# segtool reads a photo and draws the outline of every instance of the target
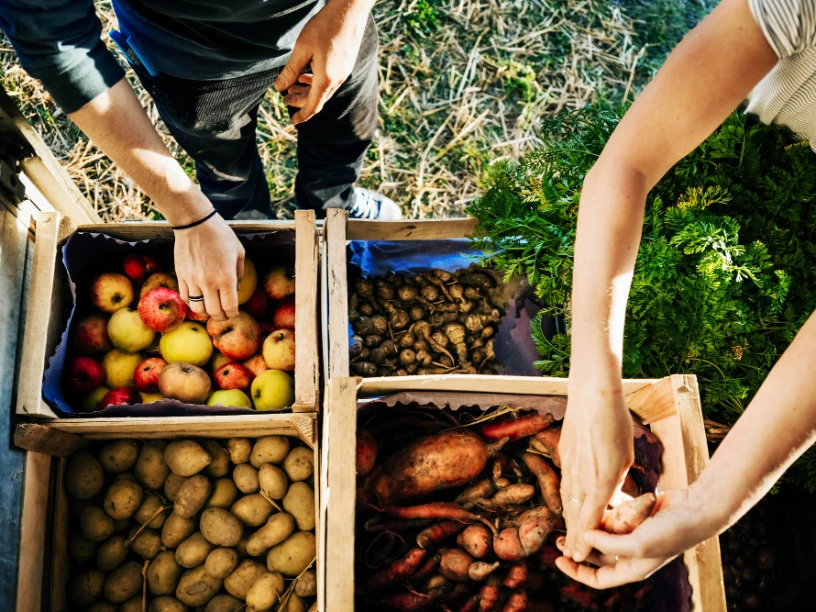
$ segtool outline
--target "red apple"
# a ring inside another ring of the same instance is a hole
[[[254,376],[250,370],[241,364],[233,363],[229,363],[218,368],[214,374],[216,385],[222,390],[243,390],[248,388]]]
[[[158,391],[158,381],[161,374],[167,363],[163,358],[153,357],[144,360],[139,364],[134,372],[134,384],[138,390],[147,393],[153,393]]]
[[[295,287],[294,270],[288,266],[275,266],[268,271],[264,278],[264,289],[268,297],[273,300],[279,301],[295,294]]]
[[[103,410],[112,406],[131,405],[142,404],[142,399],[137,389],[130,387],[120,387],[110,391],[102,398],[99,408]]]
[[[263,346],[263,357],[270,370],[294,371],[295,367],[295,331],[283,329],[274,332],[265,339]]]
[[[295,305],[294,300],[287,300],[278,306],[274,313],[273,320],[276,328],[281,329],[286,329],[295,330]]]
[[[258,323],[248,313],[240,312],[237,317],[223,321],[207,320],[207,331],[212,338],[214,346],[227,357],[238,360],[245,360],[258,351],[260,344],[260,329]]]
[[[131,253],[126,256],[124,262],[124,271],[127,276],[133,280],[139,282],[143,281],[147,276],[159,270],[158,261],[152,255],[141,253]]]
[[[247,360],[243,362],[243,366],[247,368],[251,372],[254,377],[257,377],[260,373],[269,369],[264,359],[262,354],[255,354]]]
[[[277,329],[274,323],[267,321],[259,321],[260,333],[260,337],[263,339]]]
[[[107,333],[107,319],[98,315],[92,315],[83,319],[74,326],[73,333],[72,343],[75,349],[79,352],[85,354],[103,353],[111,350],[112,346]]]
[[[68,383],[71,389],[83,394],[87,394],[95,390],[102,384],[104,377],[104,371],[101,363],[94,358],[83,356],[78,356],[69,360],[66,370],[66,375]]]
[[[121,308],[127,307],[133,302],[134,294],[133,286],[129,278],[122,274],[114,273],[105,273],[97,276],[91,287],[91,298],[94,305],[101,310],[108,313],[112,313]]]
[[[243,306],[245,311],[257,320],[262,318],[266,313],[269,305],[269,301],[268,297],[262,288],[258,287],[247,302]]]
[[[209,320],[210,316],[209,314],[205,312],[200,314],[197,313],[190,308],[187,308],[187,312],[186,315],[187,319],[192,321],[199,322],[203,323]]]
[[[179,326],[184,320],[187,310],[186,304],[182,300],[179,293],[169,288],[160,287],[149,290],[139,301],[138,306],[139,317],[146,326],[156,332],[166,332]]]

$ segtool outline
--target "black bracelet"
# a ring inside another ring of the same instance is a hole
[[[202,218],[194,222],[185,225],[179,226],[174,226],[171,228],[175,231],[189,229],[204,223],[216,215],[218,211],[214,209],[209,214]]]

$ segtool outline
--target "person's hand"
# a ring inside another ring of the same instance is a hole
[[[366,0],[330,0],[327,5],[308,21],[301,32],[294,46],[292,55],[273,85],[278,92],[286,92],[295,84],[308,65],[311,69],[312,77],[309,90],[299,106],[299,110],[292,116],[292,123],[296,125],[309,119],[321,110],[326,102],[349,76],[353,70],[367,23],[370,5]]]
[[[629,535],[614,535],[598,530],[587,531],[584,535],[585,543],[595,550],[585,560],[592,565],[580,564],[564,555],[556,560],[557,567],[569,577],[595,589],[608,589],[627,583],[643,580],[692,546],[718,533],[720,527],[712,513],[712,504],[701,504],[692,489],[668,491],[659,495],[652,515]],[[563,553],[566,545],[565,538],[561,536],[555,544]]]
[[[619,378],[611,374],[607,379],[610,384],[599,384],[578,376],[570,378],[568,401],[559,446],[562,470],[561,492],[564,516],[567,528],[564,555],[579,563],[586,559],[592,549],[583,539],[586,532],[598,527],[605,510],[622,485],[624,478],[634,459],[633,427],[631,417],[625,403]]]
[[[218,321],[237,316],[239,312],[237,290],[238,280],[243,276],[245,252],[244,248],[233,231],[218,214],[207,221],[195,227],[175,232],[175,243],[174,250],[176,271],[178,278],[180,295],[194,313],[202,314],[206,313]],[[204,301],[190,301],[189,296],[204,296]]]

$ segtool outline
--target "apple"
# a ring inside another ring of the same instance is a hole
[[[140,391],[141,401],[142,404],[149,404],[157,402],[165,399],[161,393],[141,392]]]
[[[108,313],[112,313],[131,304],[134,298],[134,292],[132,283],[125,275],[117,273],[105,273],[98,276],[94,281],[91,287],[91,298],[94,305],[101,310]]]
[[[124,260],[124,271],[126,275],[134,281],[141,282],[147,276],[159,270],[159,264],[155,257],[149,254],[139,253],[131,253],[126,256]]]
[[[260,344],[260,329],[258,323],[247,313],[239,312],[238,316],[224,321],[217,321],[210,319],[207,323],[207,331],[212,338],[214,346],[226,356],[238,360],[246,359],[258,351]]]
[[[81,403],[81,408],[83,412],[92,412],[100,410],[100,406],[102,398],[111,390],[105,386],[100,386],[84,398]]]
[[[141,355],[137,353],[132,353],[117,349],[113,349],[104,355],[102,360],[102,364],[105,375],[105,385],[112,389],[134,386],[134,374],[136,369],[143,360]]]
[[[175,291],[179,290],[178,282],[175,276],[168,273],[160,272],[156,272],[149,276],[145,281],[140,290],[140,298],[153,289],[160,287],[171,289]]]
[[[244,310],[257,320],[261,319],[266,314],[269,303],[268,297],[262,288],[257,288],[250,298],[244,305]]]
[[[191,308],[187,308],[186,316],[188,320],[205,323],[211,316],[205,312],[200,314],[195,312]]]
[[[253,376],[257,377],[260,373],[269,369],[262,355],[260,354],[256,354],[251,357],[247,360],[243,362],[243,366],[247,368],[251,372]]]
[[[110,390],[101,400],[100,405],[101,410],[114,406],[127,405],[134,405],[142,403],[141,396],[137,390],[131,387],[122,387]]]
[[[237,390],[220,390],[214,392],[207,401],[207,406],[219,406],[252,409],[252,404],[250,399],[243,391]]]
[[[157,287],[144,294],[140,299],[137,307],[140,318],[147,327],[157,332],[165,332],[177,327],[184,321],[187,309],[178,292],[164,287]]]
[[[158,389],[158,381],[162,371],[167,366],[167,362],[161,358],[153,357],[143,360],[137,367],[134,373],[134,382],[137,389],[144,393],[155,393]]]
[[[266,273],[264,280],[264,289],[268,297],[273,300],[279,301],[295,294],[295,287],[294,270],[288,266],[275,266]]]
[[[274,323],[267,321],[259,321],[260,333],[260,337],[263,339],[276,330],[277,328]]]
[[[218,368],[214,374],[214,378],[217,386],[222,390],[242,390],[248,388],[254,376],[250,370],[241,364],[237,363],[229,363]]]
[[[112,345],[107,333],[107,321],[104,317],[97,315],[91,315],[83,319],[76,324],[72,331],[72,344],[77,351],[84,354],[102,353],[111,349]]]
[[[251,387],[251,396],[256,410],[279,410],[291,406],[294,402],[294,382],[292,376],[280,370],[268,370],[263,372],[253,380]]]
[[[137,352],[147,348],[152,345],[155,335],[154,331],[146,326],[141,319],[137,311],[129,308],[122,308],[113,313],[107,324],[108,335],[115,348],[130,352]]]
[[[201,367],[208,363],[213,351],[213,343],[206,330],[200,323],[186,321],[174,329],[163,334],[160,341],[160,351],[162,356],[168,363],[179,362],[189,363]]]
[[[295,333],[291,330],[283,329],[272,332],[265,340],[263,346],[263,357],[268,367],[272,370],[294,371],[295,367]]]
[[[256,289],[257,285],[257,272],[253,262],[248,258],[244,258],[244,275],[239,279],[237,291],[238,295],[238,304],[243,304],[250,300]]]
[[[160,376],[158,385],[163,397],[175,399],[190,404],[203,404],[210,395],[211,387],[211,381],[206,372],[193,364],[181,362],[175,362],[166,366]]]
[[[215,350],[211,359],[208,366],[212,375],[222,366],[229,363],[234,363],[238,362],[234,359],[223,355],[219,350]]]
[[[276,308],[273,317],[274,326],[279,329],[286,329],[295,330],[295,305],[294,300],[287,300]]]
[[[93,358],[85,356],[80,356],[70,359],[65,370],[65,374],[69,387],[73,390],[79,393],[86,394],[91,392],[98,388],[102,383],[104,378],[104,371],[101,363],[97,360]]]

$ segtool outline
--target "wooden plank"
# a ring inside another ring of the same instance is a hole
[[[14,445],[22,449],[58,457],[67,457],[88,444],[86,439],[70,433],[63,432],[48,425],[32,423],[24,423],[16,426],[14,433]]]
[[[106,224],[88,224],[82,225],[78,228],[84,232],[101,233],[127,241],[134,241],[152,238],[173,238],[174,234],[170,225],[165,221],[142,221],[126,223]],[[268,231],[295,230],[295,222],[291,220],[245,221],[228,221],[228,225],[240,234],[248,234]]]
[[[70,502],[64,483],[64,475],[67,461],[64,457],[56,462],[56,480],[54,490],[54,497],[50,557],[50,609],[56,611],[68,610],[67,593],[67,588],[71,567],[68,550],[70,511]]]
[[[329,209],[324,229],[326,236],[326,271],[329,300],[328,309],[328,369],[326,374],[330,379],[336,377],[345,377],[349,376],[348,333],[348,289],[346,251],[348,212],[337,209]]]
[[[301,210],[295,212],[296,242],[295,275],[296,288],[295,311],[296,362],[295,367],[295,404],[292,411],[299,412],[316,412],[318,405],[318,335],[317,331],[318,319],[317,310],[318,296],[317,236],[315,232],[315,212],[310,210]]]
[[[347,612],[354,609],[353,552],[355,548],[354,520],[356,503],[356,465],[355,458],[356,436],[356,394],[357,378],[336,378],[329,381],[328,409],[324,426],[329,428],[328,464],[329,468],[325,497],[330,507],[326,520],[325,583],[326,596],[324,612]]]
[[[42,609],[42,589],[44,569],[47,511],[52,457],[46,455],[28,451],[25,458],[24,492],[22,504],[16,608],[17,612],[36,612]]]
[[[374,221],[348,220],[347,231],[349,240],[432,240],[458,238],[463,238],[476,233],[477,219],[470,217],[465,218],[429,220],[393,221]]]
[[[626,396],[627,406],[640,417],[644,423],[652,423],[676,414],[672,381],[670,377],[665,377],[649,385],[645,386],[633,392],[629,392]]]

